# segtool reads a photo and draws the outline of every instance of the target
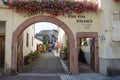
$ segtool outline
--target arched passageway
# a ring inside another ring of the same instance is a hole
[[[20,35],[26,28],[35,23],[40,22],[50,22],[57,25],[58,26],[64,30],[68,37],[69,51],[69,60],[68,58],[69,66],[69,71],[74,74],[74,73],[78,73],[78,62],[77,53],[77,49],[75,47],[75,39],[73,33],[70,29],[65,23],[58,19],[54,17],[48,16],[41,15],[43,16],[38,16],[32,17],[28,19],[18,26],[14,33],[13,32],[12,41],[12,61],[11,66],[12,64],[11,69],[12,70],[17,70],[17,46],[16,48],[17,44],[17,40]]]
[[[81,67],[80,68],[81,72],[92,72],[90,71],[95,72],[99,72],[99,58],[98,49],[99,51],[98,46],[98,33],[96,32],[78,32],[76,35],[77,39],[77,43],[79,51],[79,55],[78,56],[79,58],[78,59],[80,64],[81,62],[84,63],[84,68]],[[86,40],[86,41],[82,41],[82,39],[89,39],[88,41]],[[87,67],[86,70],[86,71],[82,69],[85,69],[85,67]],[[90,66],[87,66],[85,65],[87,64]],[[84,44],[82,43],[84,42]],[[82,65],[81,63],[80,65]]]

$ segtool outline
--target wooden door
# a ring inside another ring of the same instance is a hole
[[[23,67],[23,43],[22,34],[18,39],[17,52],[17,71],[19,72]]]
[[[5,36],[0,36],[0,67],[4,67],[4,62],[5,50]]]
[[[93,37],[90,42],[90,64],[91,62],[90,66],[91,68],[95,73],[95,49],[94,51],[95,47],[95,39]]]

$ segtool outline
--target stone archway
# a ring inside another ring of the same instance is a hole
[[[15,70],[16,72],[17,68],[17,56],[16,52],[17,54],[17,48],[16,50],[18,36],[29,26],[35,23],[40,22],[50,22],[54,24],[55,24],[63,29],[66,33],[68,37],[69,49],[70,47],[69,56],[69,62],[68,60],[69,64],[69,71],[73,74],[78,73],[78,66],[77,53],[77,49],[75,47],[75,39],[73,34],[69,27],[63,22],[60,20],[54,17],[41,15],[39,16],[32,17],[28,19],[18,26],[18,27],[13,34],[12,39],[12,59],[11,66],[12,64],[11,69],[11,70]]]

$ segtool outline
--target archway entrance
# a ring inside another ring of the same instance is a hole
[[[17,69],[17,44],[18,38],[23,31],[29,26],[35,23],[40,22],[50,22],[54,24],[55,24],[60,27],[64,30],[68,37],[69,51],[69,61],[68,59],[69,66],[69,71],[74,74],[74,73],[78,73],[78,64],[77,53],[77,49],[75,49],[75,39],[73,34],[69,27],[63,22],[58,19],[54,17],[49,16],[45,16],[41,15],[43,16],[37,16],[30,18],[22,23],[23,24],[19,25],[15,32],[13,33],[12,42],[12,61],[11,66],[12,64],[11,69],[12,70],[16,71]]]
[[[78,32],[77,35],[77,43],[79,51],[78,62],[79,60],[79,68],[80,72],[84,73],[87,72],[87,73],[90,72],[98,72],[99,70],[98,66],[99,66],[98,51],[98,33],[96,32]]]

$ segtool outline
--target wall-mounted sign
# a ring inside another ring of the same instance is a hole
[[[69,15],[68,18],[72,18],[76,20],[76,23],[79,23],[84,26],[84,29],[89,29],[93,22],[92,18],[88,18],[88,16],[84,15]]]
[[[76,22],[79,23],[92,23],[94,21],[91,19],[86,19],[88,18],[84,15],[69,15],[68,18],[76,18]]]

